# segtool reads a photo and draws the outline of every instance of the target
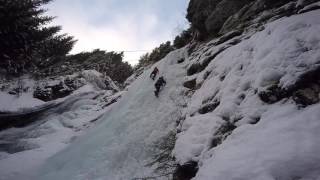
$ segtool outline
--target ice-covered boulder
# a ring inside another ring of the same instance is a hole
[[[121,89],[114,83],[110,77],[104,76],[100,73],[94,70],[85,70],[81,72],[71,75],[54,78],[47,78],[39,81],[35,89],[34,93],[34,97],[40,99],[44,101],[48,101],[68,96],[74,91],[87,84],[91,85],[98,90],[111,90],[117,92]]]

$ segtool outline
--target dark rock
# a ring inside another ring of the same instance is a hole
[[[174,172],[173,176],[173,180],[189,180],[193,178],[196,174],[198,171],[198,163],[194,161],[189,161],[191,162],[188,162],[183,165],[178,165]]]
[[[107,107],[112,104],[117,102],[121,97],[121,96],[122,95],[118,96],[112,99],[105,99],[104,97],[104,99],[107,103],[101,107],[103,108]]]
[[[307,106],[313,104],[314,104],[320,101],[319,95],[320,93],[320,67],[318,67],[311,70],[309,71],[300,76],[296,83],[285,89],[278,87],[278,85],[274,85],[261,92],[258,94],[261,100],[269,104],[277,102],[284,98],[287,98],[292,97],[292,98],[298,105]]]
[[[243,94],[238,95],[238,96],[236,100],[236,104],[239,105],[242,103],[246,96],[246,95],[242,93]]]
[[[213,43],[216,45],[222,44],[223,43],[237,36],[240,36],[242,33],[242,31],[236,30],[235,31],[231,31],[231,32],[224,35],[219,38],[217,42]],[[231,42],[230,41],[231,45],[239,44],[238,43],[242,41],[239,39]]]
[[[243,30],[250,26],[259,27],[267,21],[271,19],[274,20],[286,16],[292,15],[298,12],[301,13],[313,10],[320,8],[318,5],[311,6],[304,10],[300,10],[304,7],[318,1],[316,0],[306,0],[300,1],[297,5],[297,1],[287,0],[213,0],[191,0],[187,10],[187,18],[191,24],[192,29],[194,30],[195,40],[206,40],[211,37],[216,37],[235,30]]]
[[[201,67],[200,63],[195,63],[193,64],[189,67],[187,71],[187,75],[190,76],[194,74],[198,73],[202,71],[202,67]]]
[[[206,71],[203,76],[203,79],[206,80],[208,78],[212,71]]]
[[[215,59],[215,57],[225,50],[226,48],[227,50],[227,47],[223,47],[218,50],[218,51],[211,55],[205,58],[202,62],[202,63],[197,62],[197,63],[192,64],[188,69],[187,71],[187,75],[189,76],[193,75],[202,71],[208,66],[211,61]]]
[[[253,1],[254,0],[240,0],[242,1],[236,0],[223,0],[216,5],[216,7],[213,12],[211,12],[210,16],[206,19],[205,24],[206,30],[211,34],[218,34],[218,33],[227,19],[231,16],[238,12],[242,7],[249,3]]]
[[[246,95],[244,94],[240,94],[238,97],[238,99],[243,100],[245,99]]]
[[[271,86],[264,91],[259,92],[259,94],[258,94],[261,100],[269,104],[271,104],[277,102],[282,99],[288,96],[288,92],[285,90],[281,88],[276,85],[272,85],[274,86]]]
[[[187,81],[183,83],[183,86],[190,89],[196,89],[196,79],[192,79],[192,80]]]
[[[304,7],[316,2],[320,1],[318,0],[300,0],[298,4],[297,3],[297,7],[301,9],[304,8]]]
[[[227,33],[236,29],[244,29],[254,24],[257,28],[262,25],[267,21],[273,18],[273,20],[280,18],[284,16],[289,16],[296,13],[297,9],[300,9],[295,6],[295,3],[291,0],[270,0],[272,1],[266,0],[256,0],[248,3],[244,6],[236,13],[228,18],[221,29],[219,34],[223,34]],[[288,4],[288,7],[283,5]]]
[[[223,140],[227,138],[232,132],[235,128],[236,130],[236,126],[228,121],[224,121],[226,122],[222,124],[216,132],[215,132],[211,141],[210,148],[213,148],[221,144]]]
[[[319,102],[320,89],[319,85],[316,85],[316,84],[312,87],[301,89],[300,89],[294,92],[292,96],[293,100],[298,104],[303,105],[301,106],[306,106],[314,104],[318,102]]]
[[[236,127],[235,125],[227,121],[227,122],[222,125],[218,130],[216,134],[224,134],[231,133]]]
[[[238,122],[243,119],[243,115],[237,115],[232,118],[232,121],[229,122],[232,122],[233,124],[237,122]]]
[[[75,90],[73,82],[68,82],[68,80],[66,85],[63,81],[62,81],[57,84],[52,85],[48,85],[42,88],[37,86],[33,94],[33,97],[44,101],[49,101],[65,97],[69,95]]]
[[[73,92],[74,89],[73,88],[68,86],[65,83],[66,87],[64,86],[63,82],[61,82],[57,85],[55,85],[50,87],[48,87],[52,89],[52,99],[56,99],[65,97],[69,95]]]
[[[68,87],[72,89],[77,89],[78,88],[76,84],[78,84],[78,81],[77,83],[75,79],[67,78],[64,80],[64,84]]]
[[[195,38],[198,40],[205,40],[209,35],[213,35],[217,34],[225,22],[230,16],[234,14],[239,10],[245,5],[254,0],[241,0],[243,1],[235,0],[191,0],[188,7],[187,12],[187,18],[191,24],[195,32]]]
[[[225,74],[221,74],[219,77],[220,82],[221,81],[225,81],[224,80],[226,76]]]
[[[248,25],[244,22],[251,20],[253,17],[253,15],[257,15],[260,11],[263,8],[259,6],[256,6],[256,3],[253,2],[246,5],[236,13],[228,18],[224,23],[220,30],[219,34],[225,34],[231,31],[233,31],[237,29],[242,29]],[[257,12],[256,10],[257,8]]]
[[[177,126],[183,122],[185,121],[186,117],[187,116],[183,116],[179,117],[176,121],[176,126]],[[180,131],[181,133],[181,128]],[[179,133],[178,131],[177,133]]]
[[[194,52],[197,47],[197,43],[191,43],[188,47],[188,55],[190,55]]]
[[[213,148],[221,144],[222,142],[222,136],[215,136],[211,139],[210,148]]]
[[[320,9],[320,5],[314,5],[310,7],[302,10],[298,12],[301,13],[299,14],[304,13],[315,10]]]
[[[17,95],[19,93],[17,91],[13,90],[12,90],[8,92],[8,94],[13,95]]]
[[[205,22],[208,17],[209,17],[210,13],[211,12],[215,9],[216,5],[223,0],[190,0],[190,2],[187,10],[187,14],[186,18],[191,22],[192,27],[195,31],[196,37],[196,39],[201,40],[205,39],[208,35],[208,32],[206,28]]]
[[[253,124],[257,124],[261,119],[261,117],[256,117],[252,118],[252,120],[248,123]]]
[[[215,59],[215,57],[225,50],[227,47],[222,47],[224,48],[221,48],[216,52],[203,60],[201,64],[201,71],[205,69],[209,64],[211,61]]]
[[[302,8],[306,6],[316,2],[320,0],[300,0],[299,3],[298,5],[297,3],[297,7],[299,8]]]
[[[43,101],[48,101],[52,100],[52,89],[50,88],[46,88],[42,89],[39,87],[37,87],[33,94],[33,97],[39,99]]]
[[[233,39],[232,41],[227,44],[230,45],[236,45],[240,43],[242,41],[239,39]]]
[[[184,62],[186,60],[183,58],[180,59],[176,62],[179,64]]]
[[[305,73],[301,76],[299,78],[295,84],[289,87],[287,91],[289,92],[295,102],[299,105],[306,106],[317,103],[320,101],[319,97],[320,91],[320,67],[317,67]]]
[[[200,114],[206,114],[206,113],[214,111],[220,104],[220,103],[219,101],[215,101],[217,102],[213,102],[208,104],[203,105],[198,111]]]
[[[287,3],[292,2],[292,0],[259,0],[264,4],[266,9],[274,8],[279,7]]]

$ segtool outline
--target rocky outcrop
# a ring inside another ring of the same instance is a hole
[[[236,0],[191,0],[187,12],[187,18],[190,22],[195,33],[195,38],[199,40],[204,40],[210,37],[214,37],[222,35],[235,30],[242,30],[253,25],[257,27],[264,24],[267,21],[271,19],[273,20],[284,16],[288,16],[297,13],[302,13],[308,11],[299,11],[318,0],[244,0],[240,1]],[[317,9],[319,5],[313,5],[311,9]]]
[[[100,73],[94,70],[88,70],[64,77],[60,77],[51,79],[47,79],[41,80],[35,88],[33,95],[35,99],[36,98],[45,101],[49,101],[65,97],[69,95],[74,91],[87,84],[91,84],[95,88],[109,90],[116,92],[120,90],[111,79],[110,77],[104,76]]]
[[[217,34],[227,19],[238,11],[245,5],[254,0],[246,0],[242,1],[232,0],[191,0],[188,7],[187,14],[187,19],[191,22],[192,26],[196,33],[196,38],[200,40],[207,38],[207,36]]]
[[[194,161],[189,161],[191,162],[186,163],[183,165],[178,165],[173,175],[173,180],[188,180],[193,178],[196,174],[198,170],[198,163]]]
[[[194,30],[196,30],[197,38],[200,39],[204,39],[208,34],[208,32],[205,26],[205,22],[208,17],[209,17],[210,13],[214,10],[216,6],[221,0],[191,0],[188,7],[187,11],[187,15],[186,17],[191,23]]]
[[[235,29],[243,29],[250,26],[254,24],[257,26],[264,24],[268,20],[272,18],[279,18],[285,16],[291,15],[297,12],[298,6],[296,6],[296,2],[288,0],[273,1],[263,0],[256,0],[248,3],[235,13],[227,19],[221,28],[219,34],[223,34]]]
[[[276,84],[272,85],[265,90],[260,92],[258,94],[261,100],[269,104],[275,103],[285,98],[292,98],[292,99],[298,106],[302,107],[306,107],[306,106],[318,103],[320,100],[319,96],[320,92],[320,69],[319,67],[312,70],[306,72],[302,75],[299,78],[297,82],[293,85],[287,88],[283,88],[279,87],[280,86]]]
[[[69,95],[75,90],[81,86],[84,84],[82,84],[79,86],[73,86],[75,85],[73,82],[69,83],[65,83],[69,81],[64,80],[60,80],[62,81],[59,81],[55,84],[48,84],[44,86],[37,86],[33,94],[33,97],[39,99],[43,101],[49,101],[65,97]]]
[[[229,17],[237,12],[245,5],[253,1],[254,0],[241,0],[243,1],[235,0],[222,0],[211,13],[208,17],[205,22],[205,26],[208,32],[210,32],[210,34],[217,34],[220,30],[225,22]]]
[[[227,20],[218,32],[219,36],[208,42],[200,43],[189,51],[185,66],[187,78],[183,85],[187,90],[192,90],[193,92],[184,111],[183,118],[179,121],[177,139],[173,153],[178,163],[177,172],[187,173],[185,169],[192,171],[199,169],[194,179],[239,179],[239,173],[242,179],[263,179],[262,176],[252,177],[252,170],[255,165],[243,171],[242,166],[251,159],[253,163],[260,161],[262,167],[272,178],[283,177],[294,177],[296,171],[277,171],[278,165],[284,162],[275,155],[275,162],[271,168],[263,158],[250,157],[257,152],[264,158],[266,152],[272,157],[275,152],[286,151],[283,156],[290,161],[286,166],[296,162],[296,156],[290,157],[290,150],[287,145],[280,144],[290,138],[294,147],[297,143],[301,133],[307,133],[308,137],[301,137],[302,141],[316,142],[318,136],[316,128],[312,129],[315,125],[309,125],[308,130],[304,129],[312,122],[318,125],[318,111],[320,99],[320,70],[318,54],[319,50],[318,20],[319,10],[302,14],[301,13],[318,7],[319,2],[305,6],[312,1],[281,1],[258,0],[247,4]],[[264,146],[268,139],[283,147],[270,151],[272,144]],[[302,160],[309,156],[309,152],[301,154]],[[246,139],[253,140],[252,146],[248,146]],[[298,178],[303,179],[306,173],[302,171]],[[261,135],[259,138],[252,134],[252,130]],[[304,167],[309,165],[296,165],[297,168]],[[193,167],[187,166],[195,160]],[[236,162],[243,158],[242,162],[235,165]],[[191,179],[193,176],[185,177],[180,178]],[[240,169],[236,172],[230,172],[237,168]],[[252,153],[248,153],[248,149],[252,149]],[[257,168],[258,176],[261,169]],[[304,144],[298,147],[304,149]],[[288,134],[285,138],[282,134]],[[268,137],[265,135],[268,130]],[[283,129],[279,129],[283,124]],[[280,140],[283,136],[285,140]],[[314,151],[316,156],[318,151]],[[244,171],[246,175],[241,175]],[[239,146],[243,147],[240,151]]]

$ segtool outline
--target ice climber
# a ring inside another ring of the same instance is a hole
[[[157,75],[159,71],[157,67],[156,66],[150,75],[150,79],[151,77],[153,81]]]
[[[155,86],[156,90],[154,92],[156,97],[158,97],[160,91],[162,87],[164,87],[166,85],[166,81],[164,79],[162,75],[160,78],[159,76],[159,78],[155,84]]]

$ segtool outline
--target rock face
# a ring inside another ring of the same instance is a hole
[[[274,19],[294,14],[305,7],[318,0],[241,0],[243,1],[235,0],[191,0],[188,7],[187,18],[190,22],[195,33],[195,38],[199,40],[205,40],[209,37],[216,37],[235,30],[241,30],[250,26],[253,25],[259,26],[268,20],[272,18]]]
[[[116,92],[120,90],[111,79],[110,77],[104,76],[100,73],[94,70],[86,70],[72,75],[50,79],[41,80],[36,87],[33,96],[38,99],[45,101],[49,101],[65,97],[69,95],[74,91],[87,84],[91,84],[95,88],[109,90]]]
[[[79,84],[72,80],[59,80],[55,82],[57,83],[43,84],[39,85],[41,86],[37,86],[33,94],[33,97],[44,101],[50,101],[56,99],[65,97],[69,95],[75,90],[84,85],[84,84],[81,83]]]
[[[205,26],[208,32],[215,34],[219,32],[225,22],[229,17],[237,12],[245,5],[253,1],[254,0],[240,0],[242,1],[236,0],[224,0],[217,4],[216,8],[212,11],[208,17],[205,22]]]
[[[187,18],[191,23],[194,29],[195,29],[199,39],[201,39],[205,38],[208,34],[208,32],[205,26],[205,24],[206,20],[210,14],[215,8],[216,6],[221,0],[191,0],[188,7],[187,12]]]
[[[251,180],[262,179],[276,179],[280,177],[292,179],[297,176],[301,179],[307,179],[308,174],[317,174],[313,177],[319,177],[319,170],[309,173],[304,167],[311,168],[320,161],[313,158],[308,159],[312,150],[317,157],[320,146],[305,146],[302,142],[309,142],[317,145],[319,134],[315,127],[319,125],[320,87],[320,72],[319,59],[320,37],[318,31],[320,10],[314,10],[320,3],[306,5],[312,1],[278,1],[258,0],[247,4],[227,20],[219,31],[223,35],[204,43],[200,43],[190,51],[185,63],[187,80],[182,85],[193,92],[184,110],[183,119],[179,121],[177,138],[173,154],[179,164],[175,174],[187,174],[186,169],[191,172],[197,171],[195,177],[176,176],[182,179],[193,179],[197,180],[212,179],[230,180],[243,179]],[[291,156],[289,152],[297,152],[294,148],[287,148],[288,144],[309,150]],[[297,156],[311,164],[305,164],[293,165],[297,160]],[[292,168],[301,169],[301,173],[296,174],[296,169],[290,170]],[[243,29],[243,31],[234,32],[236,28]],[[188,170],[190,162],[195,165]],[[271,164],[268,157],[274,156]],[[285,169],[278,171],[285,163]],[[307,8],[310,12],[302,14]],[[261,156],[253,156],[253,154],[261,154]],[[299,133],[308,135],[302,137]],[[222,0],[216,7],[222,4]],[[281,143],[291,141],[287,144]],[[315,125],[310,125],[312,121]],[[252,144],[247,142],[252,140]],[[255,166],[260,163],[260,167]],[[283,155],[279,156],[282,151]]]

